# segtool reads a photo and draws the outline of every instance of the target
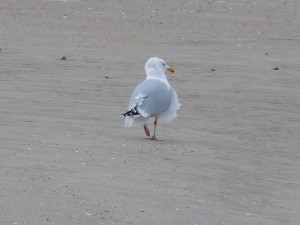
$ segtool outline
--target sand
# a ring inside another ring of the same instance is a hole
[[[210,0],[198,1],[169,0],[165,1],[79,0],[1,0],[0,5],[0,200],[0,223],[4,225],[77,224],[130,225],[300,225],[300,48],[300,5],[297,0],[283,1]],[[125,112],[133,88],[145,78],[144,63],[150,56],[160,56],[176,69],[176,74],[167,75],[182,104],[177,118],[169,124],[158,121],[157,136],[163,141],[151,141],[146,139],[142,128],[124,129],[121,114]],[[60,60],[64,55],[67,60]]]

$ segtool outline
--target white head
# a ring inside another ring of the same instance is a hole
[[[169,67],[165,61],[157,57],[151,57],[153,58],[149,58],[145,65],[145,69],[147,77],[147,78],[166,79],[165,74],[166,71],[173,73],[176,71],[171,67]]]

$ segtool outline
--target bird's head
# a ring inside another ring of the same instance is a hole
[[[166,61],[157,57],[151,57],[153,58],[149,58],[145,65],[145,69],[147,76],[151,75],[152,76],[160,76],[164,75],[166,71],[173,73],[175,72],[174,68],[168,66],[166,62]]]

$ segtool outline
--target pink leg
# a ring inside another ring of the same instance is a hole
[[[144,126],[144,130],[147,136],[150,137],[150,131],[146,124]]]
[[[157,118],[156,116],[154,123],[154,133],[152,137],[150,138],[153,140],[158,140],[155,135],[157,123]]]

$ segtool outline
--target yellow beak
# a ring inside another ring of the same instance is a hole
[[[167,70],[168,71],[172,73],[176,72],[175,71],[175,69],[171,67],[168,67]]]

